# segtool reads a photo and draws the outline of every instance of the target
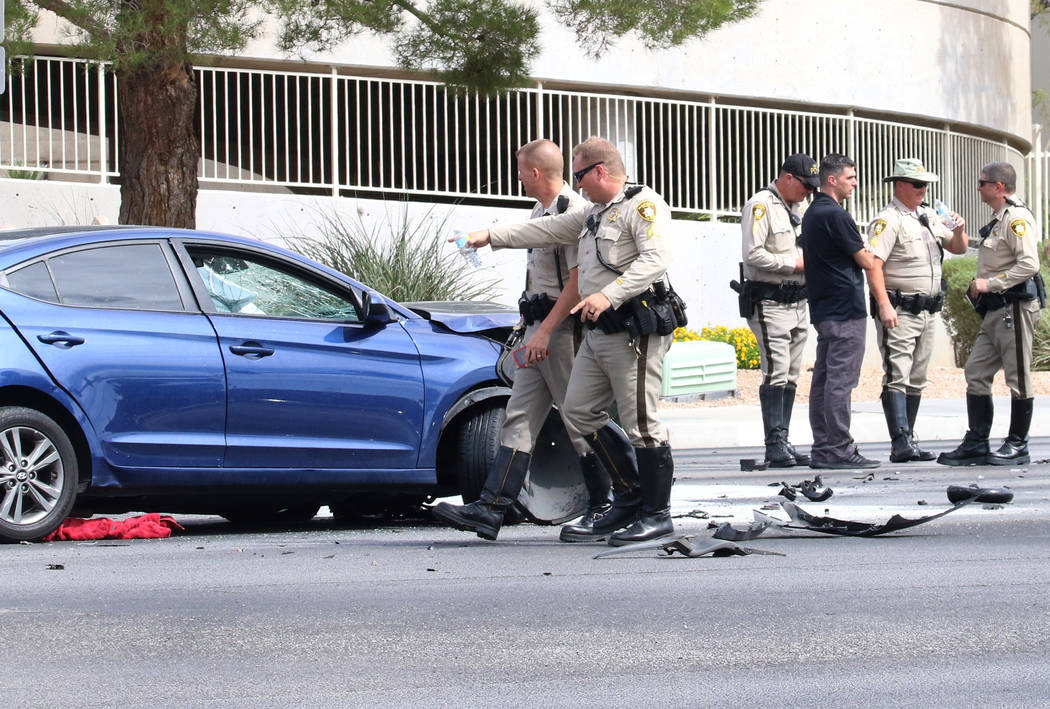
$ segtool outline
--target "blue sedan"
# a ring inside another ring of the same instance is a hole
[[[518,319],[514,312],[398,304],[342,274],[296,254],[251,239],[194,231],[135,227],[65,228],[0,231],[0,540],[32,540],[48,535],[67,515],[132,511],[216,513],[235,520],[308,519],[324,504],[336,511],[371,509],[381,502],[421,502],[428,496],[456,493],[475,498],[495,449],[509,387],[496,368],[502,341]],[[540,521],[561,521],[580,507],[575,497],[562,513],[534,515]],[[565,448],[564,433],[547,426],[545,447]]]

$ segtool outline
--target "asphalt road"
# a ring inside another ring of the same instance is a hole
[[[345,527],[323,518],[295,530],[248,531],[209,517],[180,517],[187,531],[168,540],[0,545],[0,626],[3,630],[2,702],[9,707],[266,707],[808,706],[1046,706],[1050,697],[1050,600],[1050,467],[1042,463],[1019,469],[883,466],[869,479],[857,472],[823,476],[836,495],[824,503],[801,502],[813,514],[878,521],[896,512],[911,518],[946,509],[947,484],[1009,485],[1017,497],[1005,506],[971,504],[931,523],[879,538],[847,538],[792,531],[769,532],[743,545],[784,554],[685,559],[651,551],[599,560],[592,556],[608,546],[558,544],[557,528],[521,525],[505,528],[495,544],[418,519]],[[711,521],[750,522],[752,509],[777,503],[777,481],[813,477],[809,469],[739,473],[737,460],[749,451],[676,451],[677,473],[673,509],[678,530],[707,539]],[[1035,456],[1050,454],[1050,440],[1039,440]]]

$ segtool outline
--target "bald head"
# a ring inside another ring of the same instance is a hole
[[[521,147],[516,154],[520,164],[530,169],[536,168],[542,177],[548,180],[561,180],[564,173],[564,160],[561,150],[558,145],[548,139],[539,139],[530,142]]]

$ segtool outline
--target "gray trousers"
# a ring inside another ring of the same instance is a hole
[[[1004,372],[1004,377],[1013,399],[1025,399],[1033,397],[1031,370],[1034,332],[1040,318],[1041,310],[1027,308],[1016,302],[986,314],[965,367],[965,377],[968,394],[990,396],[994,376],[1001,368]],[[1005,318],[1010,315],[1009,326]]]
[[[911,395],[921,394],[927,383],[927,375],[933,349],[935,315],[925,311],[918,314],[902,311],[898,306],[896,310],[898,317],[898,326],[887,330],[879,319],[875,319],[876,335],[884,367],[883,388]]]
[[[662,380],[662,362],[673,341],[673,335],[660,336],[655,334],[640,337],[632,348],[626,333],[607,334],[595,329],[587,332],[573,366],[565,399],[563,418],[571,435],[588,436],[611,421],[607,411],[615,400],[620,424],[634,447],[655,447],[668,444],[668,433],[657,412]]]
[[[762,384],[781,387],[795,384],[799,376],[804,349],[808,334],[809,319],[806,300],[791,304],[783,304],[768,300],[762,300],[757,305],[753,316],[746,321],[755,335],[760,354],[760,365],[763,376]]]
[[[813,439],[811,455],[815,462],[832,462],[849,458],[858,450],[850,433],[851,413],[851,395],[858,382],[864,354],[866,335],[866,317],[852,320],[838,321],[824,321],[814,324],[817,334],[817,348],[809,402],[809,416]]]
[[[574,318],[566,318],[551,334],[549,345],[549,355],[545,360],[517,369],[500,436],[501,445],[527,453],[531,452],[553,404],[562,409],[575,355],[574,328]],[[567,427],[571,443],[578,454],[585,455],[590,449],[582,437]],[[534,323],[526,331],[523,342],[527,340],[539,325]]]

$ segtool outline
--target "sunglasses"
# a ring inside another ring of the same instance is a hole
[[[928,185],[928,183],[919,181],[905,180],[899,180],[917,189],[925,189]]]
[[[804,187],[808,192],[812,192],[816,189],[809,183],[793,173],[789,173],[792,177]]]
[[[978,187],[982,187],[986,185],[993,185],[998,183],[998,181],[990,180],[978,179]]]
[[[575,182],[579,183],[583,178],[586,174],[599,165],[603,164],[604,161],[599,161],[587,166],[578,171],[572,172]]]

